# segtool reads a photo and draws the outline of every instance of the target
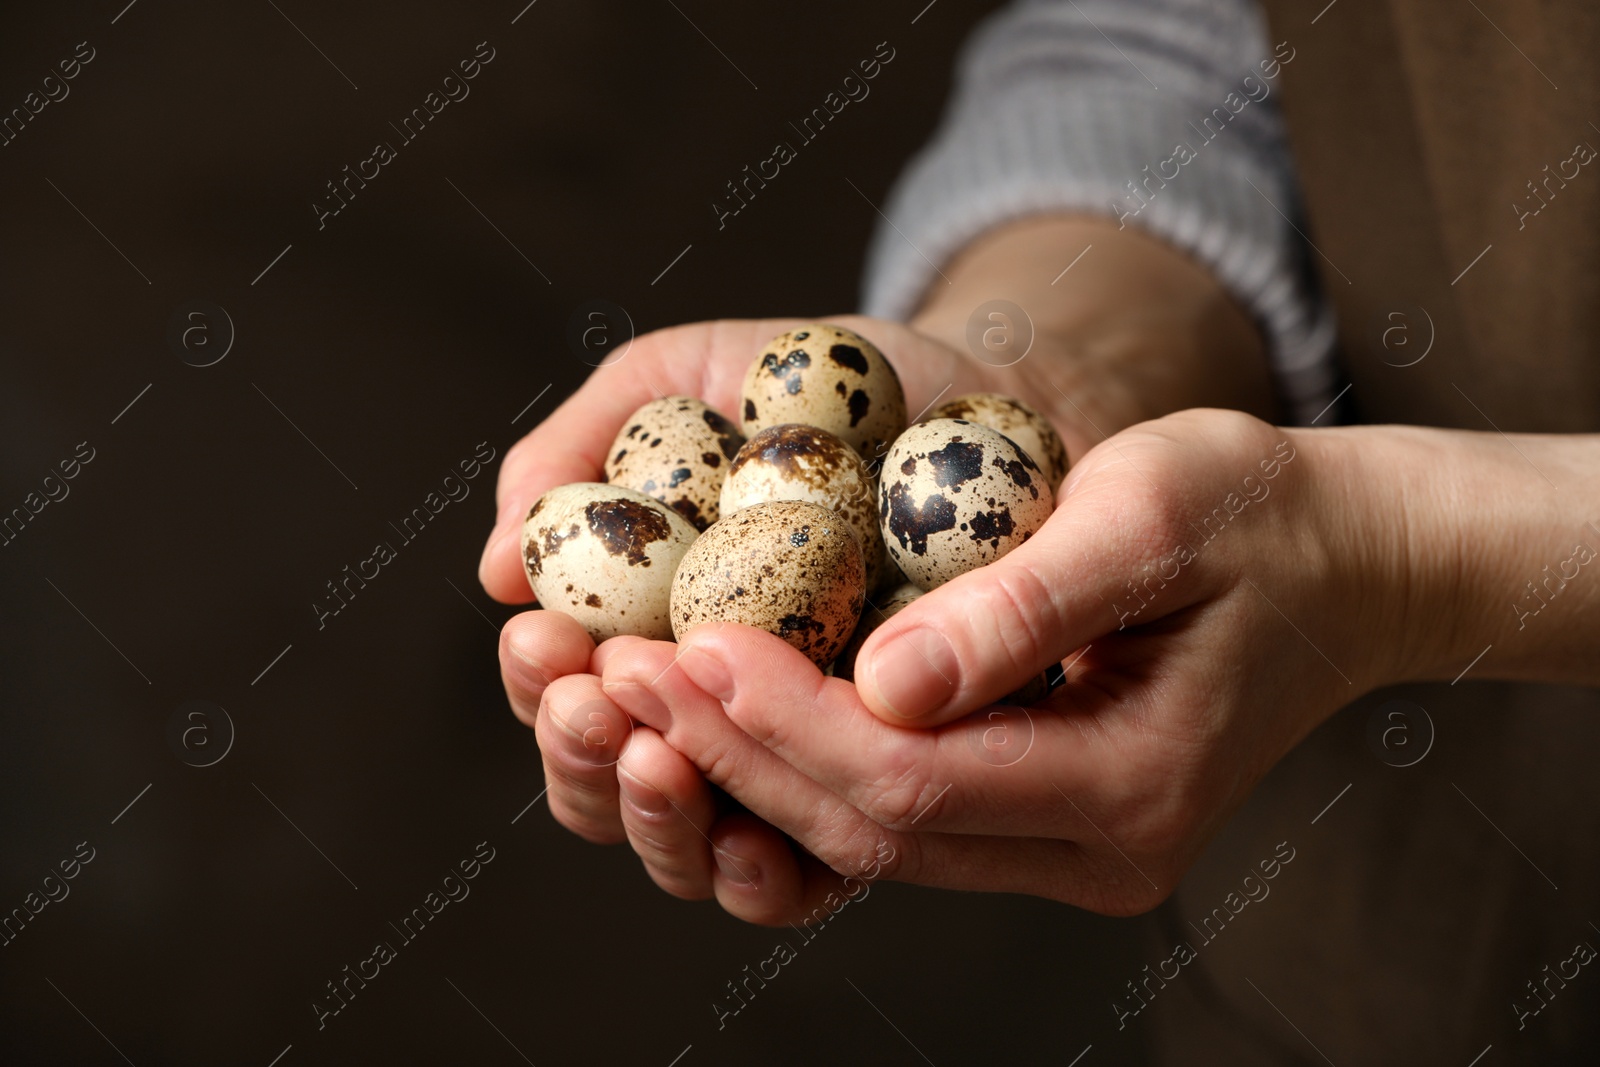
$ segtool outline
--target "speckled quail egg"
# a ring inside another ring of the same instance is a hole
[[[682,516],[644,493],[621,486],[596,483],[575,483],[549,490],[533,505],[524,523],[521,539],[524,568],[535,596],[543,607],[576,617],[596,642],[625,633],[662,641],[673,636],[669,612],[671,585],[675,570],[698,534]]]
[[[760,429],[786,423],[809,424],[833,433],[854,448],[875,475],[877,462],[906,424],[905,396],[897,374],[875,345],[854,332],[830,324],[810,323],[781,334],[766,345],[747,371],[742,390],[741,419],[744,433],[751,437]]]
[[[1058,489],[1068,470],[1068,460],[1065,447],[1055,428],[1039,413],[1019,400],[994,393],[976,393],[955,398],[932,409],[922,421],[945,418],[962,419],[989,427],[1008,437],[1036,461],[1053,491]]]
[[[730,421],[698,399],[673,395],[647,403],[631,415],[613,443],[604,465],[607,482],[640,491],[668,505],[701,531],[719,518],[718,499],[729,465],[745,438]]]
[[[740,623],[772,632],[799,650],[821,668],[831,662],[847,642],[858,621],[865,597],[865,572],[860,543],[845,521],[828,509],[812,502],[787,500],[758,504],[721,519],[697,539],[680,563],[671,589],[671,618],[674,634],[680,638],[696,625],[719,621]]]
[[[720,502],[722,515],[731,515],[748,506],[772,500],[807,500],[831,509],[843,518],[862,543],[868,591],[876,589],[885,569],[885,553],[878,519],[874,482],[857,453],[837,436],[812,426],[785,424],[762,430],[744,444],[732,462],[722,488]]]
[[[969,571],[999,559],[1037,532],[1053,512],[1053,493],[1033,459],[999,432],[966,420],[942,419],[913,425],[895,441],[885,458],[879,486],[879,517],[888,552],[911,582],[929,590]]]
[[[853,681],[856,658],[868,637],[897,613],[923,594],[923,590],[913,584],[907,583],[894,588],[887,596],[874,601],[870,599],[864,607],[861,618],[855,631],[834,665],[834,676]]]

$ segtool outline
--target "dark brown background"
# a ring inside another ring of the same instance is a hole
[[[988,4],[883,5],[540,1],[511,25],[523,3],[210,4],[109,0],[86,5],[17,5],[0,15],[0,111],[15,107],[82,40],[98,54],[1,155],[0,508],[9,513],[83,440],[96,459],[0,553],[5,624],[0,909],[16,907],[81,840],[97,857],[0,955],[0,1058],[9,1063],[118,1063],[200,1063],[339,1062],[522,1063],[610,1063],[724,1063],[918,1063],[945,1062],[1066,1062],[1093,1041],[1095,1064],[1139,1059],[1138,1033],[1115,1034],[1109,1000],[1138,969],[1137,924],[1100,919],[1039,901],[881,886],[839,920],[720,1034],[709,1006],[727,980],[770,953],[775,935],[657,892],[625,848],[593,848],[556,827],[542,802],[511,824],[543,786],[531,735],[511,718],[497,680],[493,626],[510,615],[476,588],[475,561],[493,514],[491,471],[319,632],[310,604],[484,440],[501,453],[587,373],[564,339],[572,309],[596,296],[624,306],[640,330],[702,318],[850,310],[874,213],[846,178],[880,204],[898,168],[934,127],[956,45]],[[709,201],[885,39],[897,58],[745,212],[717,233]],[[480,840],[498,854],[456,903],[320,1033],[309,1004],[346,963],[353,965]],[[484,39],[495,61],[322,232],[309,204]],[[220,703],[238,731],[227,758],[204,770],[182,764],[164,734],[175,708],[190,698]],[[227,359],[200,370],[166,340],[174,309],[194,298],[225,307],[238,333]],[[693,28],[690,17],[759,86],[757,90]],[[448,178],[493,221],[517,252],[449,185]]]

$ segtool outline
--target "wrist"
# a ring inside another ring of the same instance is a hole
[[[996,228],[968,246],[943,268],[945,284],[934,284],[911,325],[983,367],[997,389],[1012,392],[1042,406],[1066,436],[1079,436],[1088,446],[1133,424],[1191,407],[1233,408],[1273,420],[1276,409],[1262,333],[1206,268],[1160,240],[1100,218],[1084,216],[1038,216]],[[991,323],[979,310],[992,300],[1007,300],[1021,309],[1023,322],[995,322],[1010,347],[991,354],[980,340]],[[1013,354],[1025,336],[1032,345],[1020,360]]]
[[[1360,691],[1432,677],[1461,639],[1453,630],[1460,624],[1459,604],[1463,598],[1459,547],[1440,523],[1442,484],[1430,478],[1444,461],[1429,431],[1394,426],[1294,431],[1296,441],[1312,458],[1307,464],[1321,532],[1333,564],[1326,600],[1344,620],[1348,652]]]
[[[1399,426],[1380,426],[1294,432],[1320,463],[1315,491],[1338,571],[1332,602],[1349,604],[1351,632],[1369,688],[1403,682],[1493,678],[1594,683],[1600,676],[1592,649],[1600,642],[1600,480],[1596,472],[1600,441],[1594,438],[1498,434]]]

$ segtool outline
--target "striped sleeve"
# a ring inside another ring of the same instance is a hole
[[[1292,42],[1271,43],[1254,0],[1019,0],[988,19],[967,44],[958,63],[955,91],[939,130],[896,183],[869,252],[863,305],[867,314],[903,319],[913,314],[940,265],[986,230],[1029,214],[1069,211],[1100,213],[1159,237],[1205,264],[1258,323],[1267,337],[1280,392],[1291,415],[1302,423],[1317,415],[1334,395],[1333,314],[1317,290],[1304,241],[1295,227],[1297,194],[1277,96],[1284,66],[1294,60]]]

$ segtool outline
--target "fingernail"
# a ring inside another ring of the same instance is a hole
[[[760,871],[754,863],[744,858],[733,855],[720,848],[714,848],[713,853],[718,868],[725,879],[737,885],[751,887],[755,886]]]
[[[939,631],[918,627],[890,637],[869,661],[867,675],[881,702],[897,715],[909,719],[922,717],[941,709],[954,693],[959,673],[959,663],[949,641]]]
[[[717,655],[697,646],[690,646],[679,656],[678,665],[698,687],[724,704],[731,702],[734,696],[734,685],[730,670]]]
[[[663,816],[671,809],[671,804],[665,794],[625,771],[618,770],[618,779],[621,793],[628,804],[646,816]]]

